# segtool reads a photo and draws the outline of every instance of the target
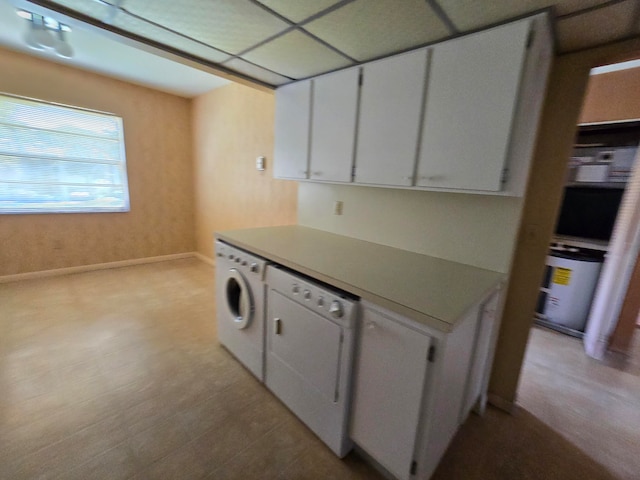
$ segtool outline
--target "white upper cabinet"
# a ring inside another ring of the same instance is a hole
[[[351,182],[357,117],[359,78],[359,68],[352,68],[319,77],[313,80],[313,95],[311,129],[310,170],[310,179],[321,181],[344,182]]]
[[[274,177],[278,178],[299,179],[308,179],[309,136],[311,113],[312,81],[308,80],[286,85],[276,90],[274,169]]]
[[[523,196],[525,192],[553,49],[553,43],[547,14],[539,14],[531,17],[424,48],[278,88],[276,95],[276,131],[275,176],[281,178],[499,195]]]
[[[355,183],[407,186],[413,186],[416,156],[420,127],[428,50],[422,49],[364,65],[361,91],[359,120],[355,167]]]
[[[502,176],[510,146],[511,134],[520,92],[521,80],[527,52],[527,44],[532,24],[532,20],[523,20],[433,46],[425,104],[425,115],[418,162],[417,186],[465,190],[501,191],[502,187]]]

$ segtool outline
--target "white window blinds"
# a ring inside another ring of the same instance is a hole
[[[114,115],[52,104],[14,96],[0,95],[0,213],[122,212],[129,211],[129,201],[122,119]]]

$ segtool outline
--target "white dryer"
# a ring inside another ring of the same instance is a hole
[[[264,278],[267,261],[221,241],[215,241],[216,259],[216,308],[218,340],[224,346],[260,380],[264,382],[264,336],[265,290]]]

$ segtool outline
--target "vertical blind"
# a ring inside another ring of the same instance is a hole
[[[124,212],[129,210],[129,199],[122,119],[114,115],[59,105],[8,95],[0,95],[0,213]]]

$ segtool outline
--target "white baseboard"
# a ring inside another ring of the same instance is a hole
[[[203,262],[210,265],[215,267],[215,260],[204,255],[198,252],[194,252],[194,256]]]
[[[0,276],[0,284],[25,280],[72,274],[105,269],[119,268],[129,266],[188,258],[200,255],[194,252],[187,252],[183,253],[173,254],[159,256],[139,258],[120,261],[86,265],[47,270],[8,275]]]

